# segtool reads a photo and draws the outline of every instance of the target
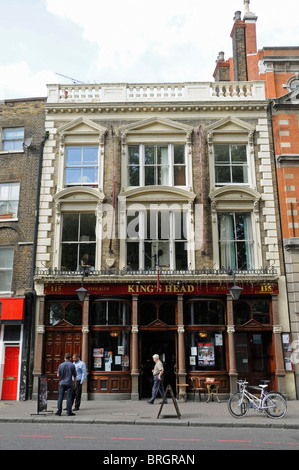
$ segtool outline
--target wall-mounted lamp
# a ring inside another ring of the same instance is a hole
[[[85,299],[88,292],[83,286],[83,284],[84,278],[86,274],[84,269],[81,282],[81,287],[76,290],[77,295],[80,301],[83,302]]]
[[[235,282],[235,271],[231,269],[230,268],[227,272],[227,274],[232,275],[234,284],[233,286],[229,291],[233,300],[238,300],[241,294],[242,290],[242,288],[236,285]]]

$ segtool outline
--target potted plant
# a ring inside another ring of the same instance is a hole
[[[11,212],[6,212],[8,213],[0,214],[0,220],[12,219],[13,217],[13,213]]]

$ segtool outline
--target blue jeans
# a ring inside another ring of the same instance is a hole
[[[64,397],[65,391],[67,394],[67,415],[71,414],[72,410],[73,394],[73,383],[69,384],[60,384],[59,387],[58,406],[58,413],[60,413],[61,415],[62,409],[62,404]]]
[[[163,375],[160,381],[158,377],[158,374],[153,376],[154,383],[153,384],[152,391],[152,395],[149,401],[153,403],[158,394],[159,392],[162,398],[163,398],[165,393],[164,386],[164,382]],[[167,401],[168,400],[164,401],[167,402]]]

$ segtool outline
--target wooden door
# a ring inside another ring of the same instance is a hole
[[[1,400],[17,400],[18,382],[19,358],[19,346],[5,346],[5,357],[3,377],[2,392]]]
[[[46,332],[46,346],[44,366],[44,372],[48,379],[48,383],[49,399],[58,399],[59,381],[57,375],[58,365],[64,361],[64,357],[66,353],[70,353],[71,357],[75,353],[81,354],[81,340],[82,336],[81,331],[66,331],[54,330]]]

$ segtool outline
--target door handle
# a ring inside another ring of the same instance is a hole
[[[16,380],[16,377],[7,376],[6,379],[7,380]]]

